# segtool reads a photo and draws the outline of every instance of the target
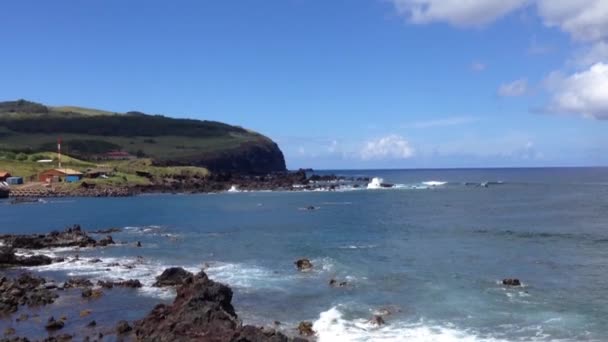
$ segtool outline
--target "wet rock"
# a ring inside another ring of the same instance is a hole
[[[119,335],[128,333],[128,332],[132,331],[132,328],[127,321],[123,320],[122,320],[120,321],[119,321],[116,327],[116,331]]]
[[[55,318],[51,316],[48,320],[45,326],[45,329],[52,331],[57,330],[59,330],[63,328],[65,324],[62,320],[55,320]]]
[[[332,278],[329,282],[329,284],[330,286],[335,288],[340,287],[344,287],[348,286],[348,283],[346,281],[342,281],[340,282],[335,279]]]
[[[163,273],[156,278],[156,282],[152,285],[156,287],[174,286],[183,284],[185,280],[192,277],[193,275],[192,273],[187,271],[180,267],[171,267],[173,268],[168,268],[163,271]]]
[[[81,295],[84,298],[94,299],[99,298],[103,295],[103,291],[102,293],[101,289],[96,289],[86,288],[82,290]]]
[[[116,262],[112,263],[109,263],[105,265],[108,267],[115,267],[120,266],[120,264]]]
[[[110,281],[104,281],[100,280],[97,282],[97,286],[108,289],[112,289],[114,287],[114,283]]]
[[[227,286],[210,280],[203,271],[196,275],[185,279],[182,285],[177,287],[177,295],[172,305],[159,304],[142,320],[135,324],[136,339],[156,341],[193,341],[197,340],[212,341],[237,341],[241,342],[284,341],[291,341],[287,337],[278,332],[272,332],[253,327],[242,327],[240,322],[231,303],[232,297],[232,290]]]
[[[16,332],[16,330],[15,329],[11,327],[7,327],[4,331],[4,336],[10,336],[15,334]]]
[[[62,335],[57,335],[48,337],[43,340],[43,342],[69,342],[73,340],[73,336],[72,336],[68,334],[60,334]]]
[[[111,235],[107,235],[106,238],[101,239],[97,242],[97,246],[102,246],[102,247],[115,244],[115,243]]]
[[[81,317],[85,317],[91,314],[92,311],[88,309],[84,309],[86,310],[82,310],[79,315]]]
[[[131,279],[130,280],[115,282],[114,285],[120,287],[135,288],[139,288],[143,287],[143,286],[139,280],[135,280]]]
[[[13,248],[8,246],[0,246],[0,267],[9,267],[22,266],[26,267],[35,266],[48,265],[52,263],[53,259],[45,255],[24,256],[20,256],[16,255]]]
[[[370,321],[371,324],[379,326],[386,324],[385,321],[383,317],[379,315],[374,315]]]
[[[20,306],[26,305],[32,307],[49,304],[54,302],[58,295],[45,288],[44,284],[47,281],[43,278],[33,276],[27,273],[24,273],[13,279],[5,277],[0,278],[0,314],[8,314],[17,311]]]
[[[251,342],[264,341],[281,342],[285,342],[292,341],[291,339],[279,332],[273,329],[263,329],[247,325],[249,326],[245,326],[241,329],[232,337],[231,342]]]
[[[521,286],[521,283],[519,279],[515,278],[508,278],[502,280],[502,284],[508,286]]]
[[[115,233],[122,232],[122,228],[109,228],[107,229],[103,229],[92,231],[89,233],[98,234],[110,234]]]
[[[315,335],[315,331],[313,329],[313,323],[308,321],[301,321],[296,329],[299,331],[300,335],[307,336],[313,336]]]
[[[95,320],[92,321],[87,324],[87,327],[95,327],[97,324]]]
[[[85,278],[82,278],[77,277],[73,278],[70,278],[64,285],[65,288],[88,288],[93,287],[93,283],[89,280]]]
[[[137,241],[136,246],[137,247],[142,247],[142,243],[139,241]]]
[[[295,264],[298,270],[301,271],[307,271],[312,269],[313,265],[308,258],[304,258],[296,261]]]
[[[79,225],[75,225],[70,227],[61,232],[57,231],[53,231],[47,234],[17,235],[10,234],[8,235],[1,235],[0,239],[6,246],[10,246],[14,248],[29,249],[37,249],[63,247],[91,247],[95,245],[96,241],[84,232]]]
[[[101,263],[102,261],[102,260],[98,258],[95,258],[88,261],[90,263]]]

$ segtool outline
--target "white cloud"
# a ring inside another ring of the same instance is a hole
[[[604,0],[537,0],[537,6],[539,14],[543,19],[545,25],[552,27],[558,27],[563,31],[568,33],[575,39],[583,41],[593,41],[608,38],[608,1]]]
[[[576,55],[573,62],[577,66],[582,68],[586,68],[590,66],[599,62],[608,62],[608,43],[601,41],[594,44],[589,48],[581,52]]]
[[[528,84],[526,79],[520,79],[514,81],[510,83],[503,84],[499,87],[498,92],[499,95],[505,97],[515,97],[524,95],[527,92]]]
[[[470,67],[471,69],[472,70],[476,72],[481,72],[486,70],[487,66],[485,63],[480,62],[476,61],[477,62],[473,62]]]
[[[608,120],[608,64],[602,63],[598,63],[593,65],[588,69],[584,71],[575,73],[566,77],[558,73],[551,74],[546,80],[546,84],[553,95],[547,110],[556,113],[566,113],[577,114],[598,119]]]
[[[490,23],[516,9],[520,8],[528,3],[528,0],[390,0],[395,6],[398,12],[408,18],[411,22],[419,24],[434,22],[447,22],[455,26],[479,26]]]
[[[360,154],[362,160],[385,159],[406,159],[412,157],[414,154],[414,149],[406,139],[398,135],[393,134],[384,137],[366,142]]]

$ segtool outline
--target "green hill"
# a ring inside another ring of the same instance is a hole
[[[205,167],[212,171],[226,171],[244,173],[266,173],[285,170],[285,163],[283,155],[276,143],[263,135],[238,127],[218,122],[172,118],[160,115],[150,115],[139,112],[116,113],[100,110],[70,106],[60,107],[52,107],[24,100],[0,102],[0,150],[29,153],[55,151],[58,137],[62,138],[62,148],[65,153],[83,160],[96,161],[108,158],[108,152],[123,151],[139,158],[149,158],[157,166],[183,166],[188,165]]]

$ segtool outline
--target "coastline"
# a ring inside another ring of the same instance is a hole
[[[50,277],[39,274],[36,267],[80,262],[79,253],[72,257],[48,257],[53,250],[72,249],[76,252],[110,247],[122,243],[115,242],[109,234],[123,231],[116,228],[86,232],[77,224],[62,231],[53,231],[46,234],[19,235],[9,234],[0,235],[0,268],[4,274],[0,281],[0,315],[15,322],[4,330],[4,341],[27,341],[31,339],[43,341],[102,340],[108,336],[120,340],[170,341],[174,340],[193,341],[252,341],[285,341],[304,342],[315,333],[309,328],[293,327],[292,333],[271,327],[256,327],[243,323],[232,305],[232,289],[228,286],[210,279],[204,271],[190,272],[180,267],[170,267],[155,276],[156,280],[152,287],[165,291],[173,300],[158,301],[154,306],[150,305],[146,314],[134,319],[127,313],[113,316],[114,326],[98,325],[100,313],[95,307],[105,300],[111,303],[113,295],[121,296],[124,291],[130,296],[145,285],[139,279],[111,280],[103,281],[85,277]],[[64,307],[66,305],[80,307],[79,318],[68,315],[43,317],[39,308],[57,306]],[[107,272],[113,267],[137,268],[138,264],[112,262],[96,257],[86,263],[107,264]],[[24,324],[39,323],[38,331],[29,331],[23,336],[12,326],[19,327],[20,321]],[[49,334],[45,339],[38,336],[43,330]],[[127,242],[136,248],[141,243]],[[92,235],[106,237],[95,240]],[[303,337],[293,333],[296,329]],[[276,322],[276,328],[281,324]]]

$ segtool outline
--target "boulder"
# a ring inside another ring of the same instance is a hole
[[[55,318],[51,316],[48,320],[45,326],[46,329],[50,331],[58,330],[63,328],[65,324],[62,320],[55,320]]]
[[[9,314],[17,311],[19,306],[26,305],[32,307],[46,305],[54,302],[58,295],[45,287],[46,280],[38,277],[25,273],[13,279],[5,277],[0,278],[0,314]]]
[[[35,266],[48,265],[52,263],[53,259],[45,255],[21,256],[16,255],[13,248],[8,246],[0,246],[0,267],[10,267],[21,266],[28,267]]]
[[[193,276],[193,274],[187,271],[180,267],[171,267],[173,268],[168,268],[163,271],[163,273],[156,278],[156,282],[152,285],[156,287],[174,286],[183,284],[185,280]]]
[[[308,258],[304,258],[296,261],[295,264],[298,270],[301,271],[307,271],[312,269],[313,265]]]
[[[136,340],[165,341],[207,341],[211,342],[232,341],[246,342],[295,341],[278,332],[249,326],[243,327],[240,322],[231,303],[233,292],[228,286],[210,280],[203,271],[184,280],[182,285],[177,287],[177,295],[172,305],[159,304],[142,320],[135,323]]]
[[[107,235],[105,238],[101,239],[97,242],[97,246],[101,246],[102,247],[115,244],[115,243],[111,235]]]
[[[93,283],[89,280],[85,278],[74,277],[69,279],[65,282],[64,287],[65,288],[89,288],[93,287]]]
[[[313,336],[315,335],[315,331],[313,329],[313,323],[308,321],[303,321],[301,322],[300,322],[297,328],[300,334],[301,335],[309,337],[309,336]]]
[[[117,334],[121,335],[124,334],[131,332],[133,330],[132,328],[127,321],[123,320],[119,321],[116,327],[116,330]]]
[[[0,240],[7,246],[24,249],[37,249],[63,247],[90,247],[95,246],[96,241],[85,233],[78,224],[70,227],[61,232],[57,231],[53,231],[47,234],[15,235],[10,234],[0,236]]]
[[[370,319],[370,323],[373,325],[380,326],[386,324],[385,320],[384,319],[381,315],[375,315]]]
[[[517,286],[521,286],[521,283],[519,279],[515,278],[507,278],[502,280],[502,284],[508,286],[512,286],[516,287]]]

